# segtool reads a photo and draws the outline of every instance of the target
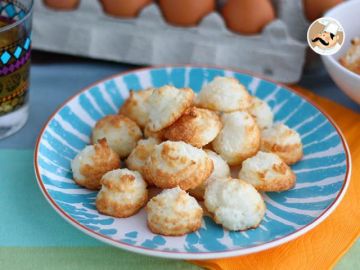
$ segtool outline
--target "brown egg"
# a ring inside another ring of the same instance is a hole
[[[63,1],[55,0],[44,0],[44,4],[54,9],[63,10],[71,10],[76,9],[80,2],[80,0],[61,0]]]
[[[102,4],[105,13],[106,13],[113,16],[124,17],[129,18],[136,17],[144,7],[152,2],[152,0],[100,0]]]
[[[326,11],[335,6],[338,4],[344,2],[341,0],[303,0],[304,10],[306,17],[309,21],[313,21],[321,17]]]
[[[225,21],[228,28],[233,31],[246,35],[256,34],[261,32],[264,27],[275,18],[275,12],[270,0],[228,0],[223,7],[221,11],[223,17]]]
[[[163,15],[168,23],[179,26],[194,26],[198,24],[202,19],[204,17],[215,9],[215,0],[159,0],[159,5]]]

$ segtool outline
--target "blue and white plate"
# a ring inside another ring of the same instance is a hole
[[[350,162],[350,154],[343,136],[333,122],[309,101],[280,85],[247,74],[219,68],[187,66],[147,68],[120,74],[94,84],[71,98],[52,115],[39,135],[35,151],[35,169],[39,185],[49,203],[61,216],[77,228],[95,238],[120,248],[144,254],[162,257],[189,259],[203,259],[243,255],[267,249],[284,243],[305,233],[323,221],[337,206],[344,194],[349,182]],[[266,101],[273,109],[276,121],[283,122],[300,133],[304,147],[304,155],[303,160],[292,167],[297,176],[297,183],[294,189],[286,192],[263,194],[267,207],[266,215],[259,228],[241,232],[230,232],[217,225],[209,217],[204,217],[201,230],[182,237],[165,237],[151,233],[147,227],[144,209],[134,216],[124,219],[110,217],[98,213],[95,207],[95,200],[97,193],[80,187],[74,183],[69,163],[89,142],[89,136],[96,121],[108,114],[114,114],[128,96],[130,89],[137,90],[171,84],[177,87],[190,87],[197,93],[203,85],[219,75],[234,77],[247,87],[252,94]]]

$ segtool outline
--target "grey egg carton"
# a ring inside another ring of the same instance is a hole
[[[298,25],[299,20],[305,25],[306,21],[295,15],[301,13],[299,1],[287,0],[273,0],[279,18],[266,26],[260,35],[248,36],[239,35],[228,30],[222,17],[216,12],[211,13],[204,18],[198,26],[187,28],[171,26],[163,18],[160,10],[156,4],[152,4],[144,8],[136,19],[123,19],[110,16],[104,13],[98,1],[82,0],[80,5],[75,11],[54,11],[43,5],[42,1],[36,0],[34,4],[33,31],[33,48],[49,51],[100,59],[144,65],[185,64],[204,64],[245,70],[264,75],[276,81],[287,83],[297,82],[300,78],[305,58],[306,44],[301,38],[305,28]],[[288,15],[290,11],[294,16]]]

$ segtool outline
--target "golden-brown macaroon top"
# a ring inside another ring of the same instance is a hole
[[[156,146],[147,161],[144,171],[145,178],[150,180],[155,185],[160,188],[172,188],[178,186],[185,190],[198,186],[209,177],[213,170],[213,162],[202,149],[197,148],[189,144],[179,141],[176,142],[172,141],[166,141]]]
[[[202,217],[203,211],[201,207],[194,198],[189,195],[183,190],[178,187],[170,189],[166,189],[156,196],[151,199],[146,206],[148,228],[154,233],[172,236],[180,236],[198,230],[201,226]]]
[[[224,159],[221,158],[221,156],[210,150],[206,149],[205,151],[210,159],[213,161],[214,168],[212,174],[201,184],[195,188],[189,190],[190,195],[191,195],[198,199],[198,200],[202,200],[204,199],[204,195],[207,184],[207,183],[213,179],[230,177],[230,168],[229,166]]]
[[[98,121],[95,126],[92,133],[92,141],[95,142],[100,139],[105,138],[112,149],[122,158],[128,156],[132,150],[136,145],[137,141],[142,138],[142,134],[141,130],[134,121],[129,118],[122,115],[108,115]]]
[[[252,117],[254,118],[260,129],[268,128],[272,126],[273,122],[273,113],[271,110],[270,106],[264,101],[256,97],[252,97],[252,103],[248,110]]]
[[[210,110],[193,107],[191,107],[184,112],[184,113],[177,121],[167,128],[165,130],[164,135],[168,140],[177,141],[183,141],[197,147],[202,147],[207,144],[214,140],[222,128],[222,124],[218,115],[218,114]]]
[[[218,76],[208,84],[204,85],[200,92],[197,96],[196,100],[196,104],[200,107],[205,108],[216,111],[226,112],[230,112],[247,109],[251,104],[251,97],[247,90],[236,78],[230,77],[222,77]]]
[[[129,169],[134,170],[140,172],[148,183],[150,184],[149,180],[144,177],[144,170],[146,162],[149,157],[154,150],[155,146],[160,143],[160,141],[154,138],[147,138],[149,139],[145,139],[138,141],[137,145],[133,150],[128,157],[126,161],[126,164]]]
[[[265,214],[266,207],[262,197],[252,185],[240,179],[222,178],[217,178],[209,182],[206,188],[205,195],[205,205],[208,211],[213,214],[214,221],[219,224],[220,224],[225,228],[232,231],[245,230],[251,228],[256,228],[262,220]]]
[[[295,186],[296,180],[296,175],[292,171],[290,167],[278,156],[276,154],[259,151],[256,155],[252,157],[247,159],[242,163],[242,167],[239,173],[239,178],[253,185],[257,190],[271,192],[284,191],[290,189]]]
[[[189,88],[183,88],[179,89],[173,86],[166,85],[153,91],[153,92],[147,100],[148,111],[149,113],[149,117],[147,125],[149,131],[156,132],[169,126],[179,119],[186,109],[190,107],[193,102],[194,96],[194,92]]]
[[[81,151],[77,155],[71,163],[74,181],[78,184],[85,187],[89,189],[99,189],[101,185],[100,182],[101,178],[105,173],[114,169],[120,168],[120,159],[117,154],[108,145],[105,139],[101,139],[96,144],[87,146]]]
[[[230,165],[240,165],[242,161],[256,154],[260,146],[260,130],[255,121],[247,111],[238,111],[236,112],[228,113],[224,113],[221,118],[223,124],[223,128],[212,143],[213,149]]]
[[[106,173],[102,178],[101,181],[102,186],[100,191],[97,196],[96,205],[98,211],[104,214],[116,217],[128,217],[136,213],[144,206],[147,201],[148,196],[147,185],[140,173],[126,169],[118,169]]]
[[[147,89],[139,91],[135,91],[131,90],[129,96],[126,100],[124,104],[120,107],[119,114],[126,116],[136,122],[139,127],[144,128],[148,120],[148,114],[146,102],[149,97],[153,92],[154,88],[147,88]]]
[[[289,165],[300,161],[303,155],[303,148],[300,135],[296,131],[281,123],[277,123],[270,128],[263,130],[261,134],[261,150],[267,152],[271,152],[276,154]]]

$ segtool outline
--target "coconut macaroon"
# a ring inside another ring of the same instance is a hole
[[[264,191],[282,191],[290,189],[295,186],[296,180],[296,175],[292,171],[290,167],[278,156],[276,154],[259,151],[256,155],[252,157],[247,159],[242,163],[242,167],[239,173],[239,178],[253,185],[257,190]]]
[[[210,110],[192,107],[185,111],[183,115],[174,123],[172,125],[165,129],[164,136],[168,139],[174,141],[183,141],[192,145],[200,148],[214,140],[222,128],[222,124],[218,115],[218,114]]]
[[[132,150],[136,145],[137,141],[142,138],[142,133],[140,129],[134,121],[122,115],[108,115],[98,121],[95,126],[92,133],[92,141],[95,142],[100,139],[105,138],[112,149],[122,158],[128,156]]]
[[[180,236],[198,230],[201,226],[203,211],[201,207],[195,199],[189,195],[183,190],[176,186],[175,188],[163,190],[160,194],[152,198],[148,203],[146,207],[147,217],[147,223],[150,230],[154,233],[170,236]]]
[[[147,107],[149,115],[147,126],[150,131],[155,132],[167,127],[174,123],[183,114],[186,109],[190,107],[193,102],[194,96],[194,92],[189,88],[183,88],[179,89],[173,86],[166,85],[153,91],[147,100]]]
[[[144,170],[144,177],[156,186],[160,188],[172,188],[178,186],[185,190],[196,187],[205,181],[209,177],[213,170],[213,162],[203,150],[180,141],[176,142],[172,141],[165,141],[160,144],[155,146],[153,151],[147,160]]]
[[[118,113],[126,116],[136,122],[139,127],[144,128],[148,120],[148,113],[147,109],[146,102],[148,98],[153,92],[154,88],[150,88],[140,91],[135,91],[131,90],[128,98],[125,102],[121,107]]]
[[[271,109],[267,103],[256,97],[252,97],[252,104],[248,109],[249,112],[255,120],[259,127],[262,129],[271,127],[273,123],[273,113]]]
[[[223,124],[223,128],[219,134],[212,143],[213,149],[230,165],[240,165],[242,161],[256,154],[260,146],[260,131],[258,126],[250,114],[245,111],[237,111],[239,112],[226,113],[222,115],[221,119]]]
[[[293,164],[297,162],[302,159],[303,153],[303,148],[300,136],[296,131],[283,124],[279,123],[275,124],[270,128],[263,130],[261,136],[261,150],[267,152],[271,152],[277,154],[285,163],[289,164]]]
[[[126,164],[129,169],[137,171],[144,175],[144,170],[145,164],[148,158],[153,151],[155,146],[156,145],[160,143],[160,141],[154,138],[150,138],[146,139],[143,139],[139,141],[128,157],[126,161]]]
[[[99,189],[101,185],[100,182],[101,178],[105,173],[114,169],[120,168],[120,159],[115,151],[112,150],[108,145],[105,139],[101,139],[96,144],[87,146],[80,152],[76,156],[72,161],[71,165],[74,181],[81,186],[83,186],[89,189]]]
[[[162,130],[156,132],[150,131],[148,126],[146,126],[144,130],[144,137],[147,138],[153,138],[157,139],[161,141],[165,140],[165,138],[164,134],[166,129],[162,129]]]
[[[140,173],[126,169],[118,169],[106,173],[101,180],[102,187],[96,198],[96,206],[99,212],[108,215],[121,218],[128,217],[136,213],[144,206],[147,201],[148,195],[147,185]]]
[[[230,177],[230,168],[228,164],[217,154],[214,152],[210,150],[205,150],[205,151],[209,157],[213,162],[214,168],[212,174],[201,184],[197,187],[189,190],[189,193],[196,198],[200,200],[204,199],[205,188],[206,188],[207,183],[213,179]]]
[[[240,179],[222,178],[217,178],[209,182],[206,188],[205,195],[205,205],[207,209],[213,216],[215,222],[222,225],[225,228],[232,231],[245,230],[251,228],[256,228],[260,223],[264,216],[266,208],[262,197],[252,185]]]
[[[203,87],[197,97],[196,102],[199,107],[205,108],[217,111],[229,112],[246,109],[251,105],[251,96],[243,85],[239,83],[237,79],[230,77],[217,77],[212,81]]]

